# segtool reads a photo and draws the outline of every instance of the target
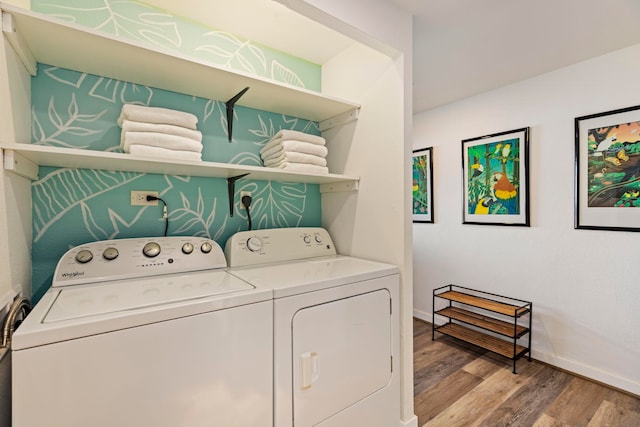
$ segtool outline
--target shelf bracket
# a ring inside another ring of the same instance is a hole
[[[358,120],[359,116],[360,109],[359,107],[354,109],[327,119],[323,121],[319,122],[319,129],[321,132]]]
[[[14,16],[9,13],[2,11],[2,31],[24,66],[31,76],[36,76],[37,72],[37,63],[27,44],[18,33],[16,29]]]
[[[249,173],[245,173],[234,177],[228,178],[227,179],[228,190],[229,206],[230,211],[229,213],[230,217],[233,217],[234,211],[234,202],[235,186],[235,182],[239,179],[249,175]]]
[[[24,156],[12,149],[3,149],[4,159],[4,168],[18,175],[29,179],[33,181],[38,179],[39,167],[38,165]]]
[[[249,87],[246,87],[233,97],[225,103],[226,106],[227,122],[228,138],[229,142],[232,142],[233,118],[234,114],[234,108],[235,104],[249,89]]]
[[[349,191],[357,191],[359,187],[359,183],[358,179],[353,181],[348,181],[338,182],[332,183],[320,184],[319,189],[321,194],[322,193],[342,192]]]

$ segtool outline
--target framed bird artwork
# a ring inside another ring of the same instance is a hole
[[[524,226],[529,226],[529,183],[528,169],[529,127],[462,140],[463,205],[463,224],[469,224]]]
[[[598,229],[614,231],[640,231],[640,106],[634,106],[575,118],[575,229]]]
[[[412,206],[413,222],[424,223],[433,223],[434,219],[433,208],[434,208],[433,199],[433,172],[432,147],[428,148],[413,150],[412,175]]]

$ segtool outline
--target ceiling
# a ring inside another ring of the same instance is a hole
[[[382,0],[393,3],[414,15],[413,88],[413,112],[417,113],[522,80],[622,48],[640,43],[640,0]],[[150,4],[213,27],[219,28],[320,64],[346,48],[351,42],[345,37],[291,11],[277,1],[267,0],[206,1],[200,0],[145,0]],[[273,22],[281,23],[282,32],[273,28]]]
[[[414,15],[413,90],[413,111],[416,113],[522,80],[619,49],[640,43],[640,1],[636,0],[390,0]]]

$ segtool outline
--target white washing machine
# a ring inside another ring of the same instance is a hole
[[[225,247],[229,272],[260,289],[272,289],[274,298],[274,426],[279,427],[339,427],[367,426],[372,427],[388,427],[400,424],[399,332],[399,269],[395,266],[337,254],[329,234],[323,228],[285,228],[242,232],[232,235]]]
[[[259,289],[227,273],[224,255],[219,245],[209,239],[190,237],[166,237],[149,239],[124,239],[91,243],[71,249],[60,260],[54,274],[53,285],[12,337],[12,407],[14,427],[57,426],[64,427],[195,426],[272,426],[273,412],[272,349],[272,294],[270,290]]]

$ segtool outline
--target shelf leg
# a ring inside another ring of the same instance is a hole
[[[436,340],[435,339],[435,294],[435,290],[433,291],[432,304],[432,341]]]
[[[528,360],[530,363],[531,359],[531,354],[532,334],[532,316],[533,318],[532,311],[532,304],[530,304],[529,311],[529,330],[528,339],[529,343],[528,348]]]

